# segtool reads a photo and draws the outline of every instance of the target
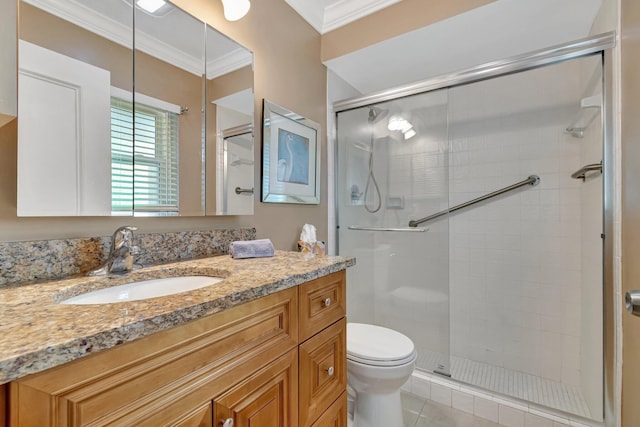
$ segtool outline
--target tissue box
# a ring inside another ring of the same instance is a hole
[[[317,241],[313,244],[299,240],[298,243],[298,251],[302,253],[309,253],[317,255],[324,255],[326,251],[325,248],[325,243],[321,241]]]

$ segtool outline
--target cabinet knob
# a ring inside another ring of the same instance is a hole
[[[221,421],[222,427],[233,427],[234,423],[234,422],[233,418],[228,418],[228,419]]]
[[[329,376],[333,376],[333,375],[335,371],[334,367],[332,366],[330,366],[330,367],[326,369]]]
[[[325,307],[329,307],[330,306],[332,301],[331,302],[331,298],[327,297],[324,301],[324,305]]]

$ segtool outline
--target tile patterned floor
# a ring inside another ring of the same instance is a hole
[[[529,374],[466,359],[460,357],[452,356],[450,370],[452,379],[488,390],[523,400],[587,418],[591,418],[591,414],[587,404],[579,388]],[[436,353],[432,353],[427,351],[420,354],[418,366],[436,366],[442,357]]]
[[[401,396],[402,400],[403,414],[403,427],[501,427],[497,424],[474,416],[456,409],[439,404],[408,393],[402,392]]]

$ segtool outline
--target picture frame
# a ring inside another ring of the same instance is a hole
[[[262,202],[273,203],[320,204],[320,125],[313,121],[264,99],[263,104],[263,114],[262,145],[263,149],[262,176]]]

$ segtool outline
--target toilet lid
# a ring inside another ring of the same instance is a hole
[[[408,337],[396,331],[386,328],[374,325],[354,323],[347,323],[347,358],[364,363],[379,365],[397,365],[409,362],[416,357],[414,344]]]

